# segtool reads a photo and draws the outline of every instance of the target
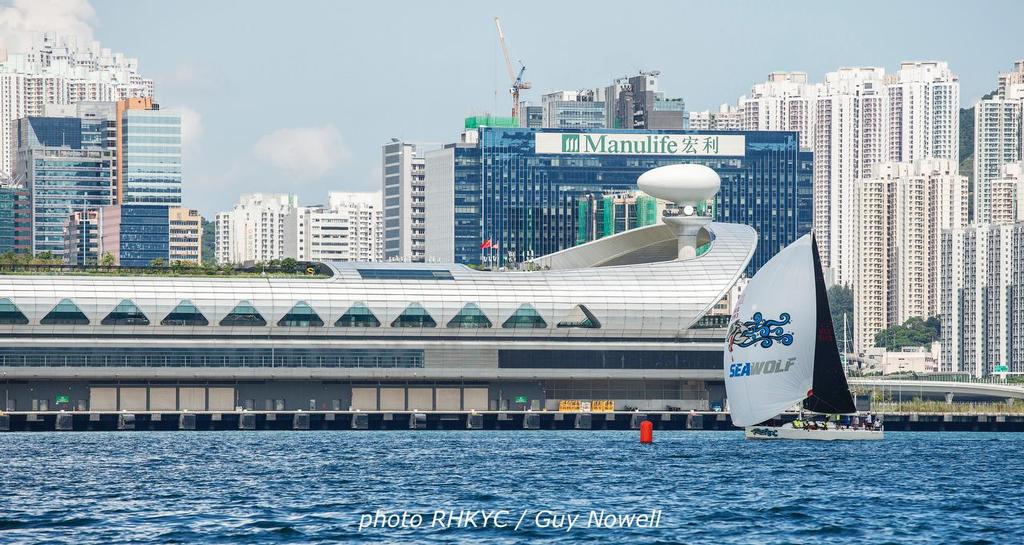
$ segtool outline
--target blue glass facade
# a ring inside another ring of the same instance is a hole
[[[149,266],[154,259],[162,259],[166,263],[169,255],[168,206],[137,206],[121,205],[120,210],[119,243],[120,249],[119,262],[120,266],[144,267]]]
[[[481,151],[479,147],[459,144],[454,149],[454,250],[455,262],[468,264],[481,262],[482,220],[481,190],[483,173],[481,166]]]
[[[715,220],[750,225],[759,233],[759,244],[747,272],[751,275],[780,249],[812,229],[812,154],[799,151],[797,132],[756,131],[721,131],[712,133],[681,130],[632,131],[611,129],[577,130],[572,133],[648,135],[739,135],[744,137],[744,154],[731,156],[552,153],[536,153],[535,144],[536,134],[564,130],[484,127],[479,130],[479,142],[476,147],[460,146],[456,149],[455,182],[455,217],[456,263],[477,264],[495,256],[499,262],[521,261],[574,246],[577,242],[577,201],[589,194],[636,189],[636,179],[646,170],[670,164],[695,163],[707,165],[720,175],[723,183],[714,203]],[[497,252],[479,249],[482,242],[488,239],[499,246]]]
[[[64,255],[65,227],[72,211],[94,210],[112,203],[115,155],[103,139],[89,136],[105,132],[105,120],[84,121],[78,118],[60,117],[29,117],[18,120],[15,124],[17,151],[14,176],[15,182],[28,190],[31,207],[31,251],[36,254],[47,252],[57,255]]]
[[[124,111],[121,121],[121,204],[166,206],[181,204],[181,115],[172,111],[128,109]]]
[[[11,252],[15,251],[15,230],[17,199],[17,188],[10,186],[6,186],[0,185],[0,253]]]

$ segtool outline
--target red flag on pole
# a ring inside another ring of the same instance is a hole
[[[492,246],[492,241],[491,239],[487,239],[480,245],[480,249],[484,249],[491,248]]]

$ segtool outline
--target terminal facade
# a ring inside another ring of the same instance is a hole
[[[478,271],[461,264],[405,263],[326,263],[330,277],[249,277],[217,278],[46,275],[0,275],[1,388],[5,410],[133,411],[330,410],[396,411],[557,410],[564,400],[608,400],[620,409],[663,410],[709,409],[722,404],[721,347],[725,322],[713,315],[756,253],[757,233],[746,225],[712,222],[710,216],[695,219],[700,230],[685,257],[675,230],[665,222],[623,232],[537,259],[532,271]]]

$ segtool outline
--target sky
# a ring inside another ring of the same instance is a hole
[[[500,15],[514,62],[521,60],[534,87],[524,97],[538,103],[544,91],[606,86],[613,77],[635,74],[639,70],[661,70],[660,90],[685,98],[688,110],[704,110],[731,103],[774,70],[805,70],[814,82],[840,66],[881,66],[892,72],[905,60],[944,60],[960,78],[962,102],[967,106],[994,87],[997,74],[1024,57],[1024,2],[1008,1],[694,1],[654,2],[639,10],[620,0],[579,2],[394,1],[390,2],[148,0],[14,0],[0,3],[0,44],[14,51],[32,31],[51,30],[97,40],[104,46],[138,59],[142,75],[155,80],[156,98],[163,108],[181,109],[184,119],[183,202],[208,216],[231,207],[243,192],[296,193],[301,204],[324,203],[328,191],[379,191],[381,182],[381,146],[392,137],[425,144],[457,141],[465,116],[490,112],[506,115],[511,108],[508,81],[492,17]]]

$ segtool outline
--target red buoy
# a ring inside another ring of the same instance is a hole
[[[650,420],[645,420],[640,423],[640,442],[643,444],[648,444],[653,442],[653,424]]]

